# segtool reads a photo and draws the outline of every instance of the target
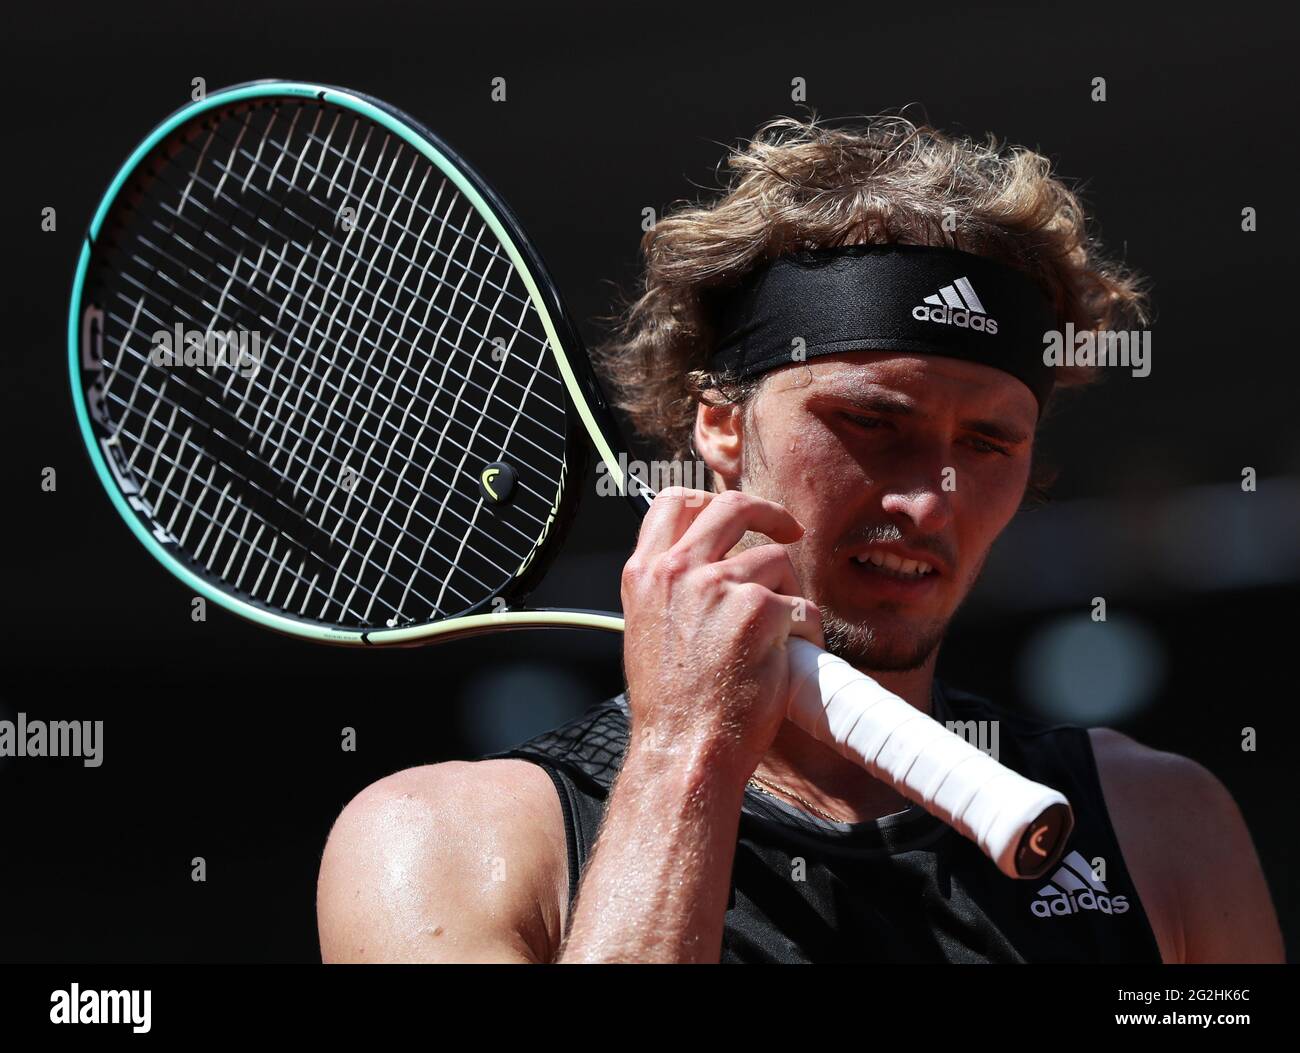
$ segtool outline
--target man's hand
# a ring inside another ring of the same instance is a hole
[[[625,616],[624,656],[633,733],[632,749],[669,747],[684,757],[707,758],[713,771],[726,772],[743,785],[773,740],[785,716],[789,678],[785,643],[792,634],[824,645],[818,608],[799,596],[801,589],[784,546],[800,538],[804,528],[779,504],[735,490],[716,494],[673,486],[658,494],[643,524],[637,547],[622,572],[622,599]],[[749,548],[727,558],[727,554],[751,530],[778,542]]]
[[[631,740],[609,800],[599,838],[583,878],[560,962],[718,962],[745,783],[775,736],[786,713],[789,674],[785,643],[793,632],[821,644],[820,611],[798,598],[799,586],[783,546],[800,538],[803,528],[778,504],[738,492],[716,494],[668,487],[654,501],[621,582],[625,621],[624,653],[631,721]],[[726,556],[752,530],[776,541]]]

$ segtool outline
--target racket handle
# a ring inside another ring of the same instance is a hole
[[[859,765],[978,845],[1003,873],[1015,878],[1038,878],[1058,861],[1074,824],[1070,804],[1061,793],[1015,773],[837,657],[798,637],[788,640],[791,693],[788,716],[797,726]]]

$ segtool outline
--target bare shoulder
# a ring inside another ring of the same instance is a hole
[[[1095,728],[1089,732],[1111,821],[1166,962],[1262,962],[1283,960],[1282,942],[1271,900],[1247,825],[1232,795],[1214,773],[1187,757],[1153,749],[1109,728]]]
[[[519,759],[433,764],[399,771],[366,787],[343,810],[332,828],[323,855],[318,882],[317,910],[322,956],[326,962],[399,961],[550,961],[558,949],[567,894],[567,851],[562,813],[554,785],[541,767]]]

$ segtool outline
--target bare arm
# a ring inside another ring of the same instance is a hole
[[[323,856],[318,883],[317,913],[322,959],[326,962],[546,962],[558,952],[567,889],[567,858],[562,815],[555,789],[541,768],[522,760],[432,765],[400,772],[368,787],[348,804],[333,827]]]
[[[704,759],[678,758],[672,752],[630,748],[609,802],[598,842],[585,873],[560,962],[717,962],[719,957],[736,842],[744,778],[720,779]]]
[[[1279,963],[1285,959],[1282,939],[1269,891],[1247,826],[1231,794],[1210,771],[1183,756],[1152,750],[1110,729],[1095,729],[1091,734],[1106,801],[1128,865],[1153,926],[1165,963]]]
[[[728,558],[727,554],[751,529],[786,543],[800,536],[802,527],[779,505],[735,491],[714,496],[672,487],[659,493],[642,527],[637,548],[624,570],[622,594],[626,623],[624,654],[631,722],[631,741],[579,893],[561,962],[716,962],[719,958],[744,785],[784,720],[789,676],[784,643],[793,632],[821,642],[820,613],[807,603],[808,621],[797,624],[793,614],[799,587],[782,543],[758,546]]]
[[[624,572],[625,654],[632,736],[561,950],[567,856],[559,801],[544,771],[521,760],[443,764],[401,772],[366,789],[340,815],[324,852],[318,890],[318,921],[324,961],[529,962],[689,962],[718,961],[744,785],[784,720],[789,676],[784,644],[794,632],[821,643],[820,613],[812,603],[795,603],[799,588],[783,545],[803,530],[779,504],[735,492],[718,496],[669,488],[660,494],[643,524],[637,550]],[[779,542],[726,555],[749,530],[763,533]]]

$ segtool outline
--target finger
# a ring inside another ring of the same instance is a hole
[[[762,534],[781,544],[790,544],[803,535],[803,528],[787,509],[775,502],[739,491],[726,491],[715,496],[693,520],[682,535],[676,547],[684,553],[688,563],[714,562],[720,559],[750,531]]]
[[[792,636],[799,636],[821,648],[825,647],[821,621],[821,613],[817,605],[801,596],[777,593],[760,586],[757,596],[761,595],[760,605],[762,610],[760,636],[778,642]]]
[[[799,595],[803,590],[792,566],[786,546],[779,544],[767,544],[748,549],[712,564],[713,571],[721,580],[733,582],[753,581],[764,586],[773,592],[794,596]]]
[[[797,596],[785,596],[791,607],[791,620],[789,636],[802,638],[825,650],[825,642],[820,609],[813,603]]]
[[[643,521],[638,537],[637,552],[644,555],[658,554],[666,551],[679,541],[683,534],[716,495],[706,491],[689,489],[682,487],[667,487],[656,495]]]

